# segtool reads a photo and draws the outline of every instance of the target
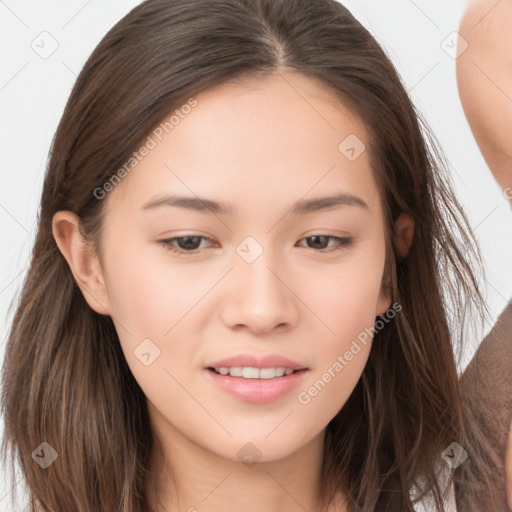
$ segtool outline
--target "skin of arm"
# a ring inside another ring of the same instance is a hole
[[[512,0],[471,0],[460,23],[459,34],[468,42],[468,48],[458,57],[456,67],[459,92],[464,111],[476,141],[488,166],[499,184],[505,192],[507,199],[512,200],[512,170],[512,144],[511,140],[512,126]]]

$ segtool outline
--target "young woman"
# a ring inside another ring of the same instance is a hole
[[[412,512],[415,503],[430,497],[437,512],[443,510],[450,483],[469,452],[458,390],[455,350],[461,349],[463,327],[472,313],[485,310],[471,265],[480,262],[468,224],[451,190],[437,143],[420,121],[393,66],[369,32],[339,3],[329,0],[149,0],[136,7],[103,38],[80,73],[55,136],[43,188],[38,232],[30,267],[10,333],[3,372],[4,452],[19,460],[30,494],[29,510],[97,512],[276,510]]]

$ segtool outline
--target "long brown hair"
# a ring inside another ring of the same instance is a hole
[[[402,307],[392,322],[376,333],[369,360],[352,395],[326,428],[323,479],[328,497],[341,488],[349,497],[351,511],[412,512],[411,491],[417,499],[429,495],[442,511],[443,490],[439,480],[446,466],[440,454],[454,441],[469,451],[463,424],[454,347],[460,350],[464,326],[473,309],[483,315],[483,302],[471,264],[480,263],[476,243],[450,185],[444,160],[435,140],[413,106],[392,63],[368,31],[337,1],[325,0],[148,0],[135,8],[109,31],[88,59],[75,84],[53,140],[42,195],[37,237],[8,340],[3,370],[2,406],[5,417],[4,457],[10,448],[13,462],[18,458],[30,495],[30,510],[88,512],[107,511],[140,512],[150,510],[145,492],[151,452],[157,442],[151,432],[145,398],[125,361],[111,317],[95,313],[87,304],[52,236],[52,217],[60,209],[77,213],[83,234],[99,250],[105,203],[93,193],[115,174],[163,118],[199,92],[243,76],[264,78],[285,68],[320,81],[360,116],[369,131],[368,151],[385,207],[387,238],[387,264],[391,297]],[[414,240],[407,258],[400,258],[392,242],[394,220],[404,211],[415,220]],[[59,458],[43,471],[31,454],[44,441],[54,448]]]

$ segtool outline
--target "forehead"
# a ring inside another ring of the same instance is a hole
[[[195,96],[196,106],[184,109],[172,124],[168,122],[173,113],[165,114],[160,126],[148,135],[155,145],[114,190],[113,195],[142,207],[154,194],[167,192],[210,197],[247,207],[267,204],[271,201],[281,202],[293,196],[297,200],[306,195],[318,195],[327,191],[364,192],[368,203],[377,200],[367,147],[367,132],[363,123],[330,89],[320,82],[295,73],[282,72],[265,78],[243,78],[220,85]],[[347,146],[354,146],[358,158],[346,153]]]

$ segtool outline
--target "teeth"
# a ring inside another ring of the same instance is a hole
[[[248,379],[268,379],[285,376],[292,374],[294,370],[282,367],[267,368],[241,367],[221,367],[219,368],[214,368],[215,372],[222,375],[229,375],[233,377],[242,377]]]
[[[256,379],[260,378],[260,370],[257,368],[248,367],[244,367],[242,371],[242,377],[248,379]]]

